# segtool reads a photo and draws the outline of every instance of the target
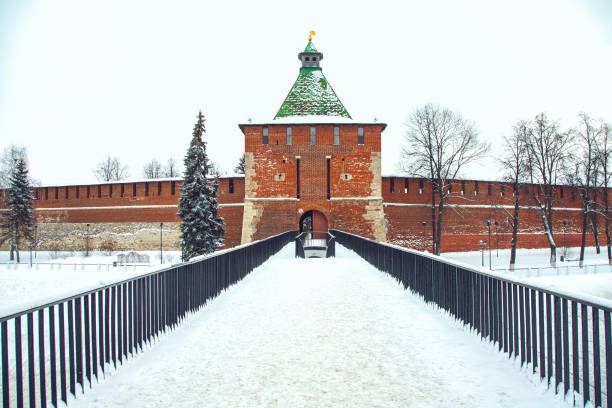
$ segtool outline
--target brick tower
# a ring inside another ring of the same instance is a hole
[[[326,231],[330,229],[341,229],[381,241],[385,240],[384,218],[381,187],[381,134],[387,125],[381,123],[359,122],[352,118],[323,74],[320,63],[323,56],[310,40],[304,51],[298,54],[301,65],[298,77],[271,123],[239,124],[245,138],[245,192],[242,231],[242,244],[288,230]]]

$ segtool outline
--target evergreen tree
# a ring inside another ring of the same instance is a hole
[[[210,182],[206,177],[210,164],[206,154],[206,143],[201,139],[205,132],[204,117],[200,110],[193,132],[191,143],[184,160],[184,181],[181,187],[182,193],[179,202],[179,210],[177,215],[181,218],[181,237],[182,259],[186,261],[195,256],[211,253],[217,248],[223,246],[224,234],[224,220],[218,214],[217,192],[218,184],[217,178]]]
[[[27,168],[23,160],[18,159],[10,178],[10,183],[5,203],[9,211],[4,214],[1,225],[2,234],[0,240],[0,246],[5,240],[10,240],[11,246],[11,261],[13,258],[13,250],[16,250],[17,262],[20,262],[19,251],[20,238],[32,239],[35,221],[32,208],[32,202],[33,198],[30,188]]]

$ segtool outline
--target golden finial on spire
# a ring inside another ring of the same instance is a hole
[[[308,40],[309,40],[310,43],[312,40],[312,36],[317,34],[316,33],[315,31],[310,31]]]

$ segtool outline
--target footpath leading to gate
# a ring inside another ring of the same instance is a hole
[[[293,245],[289,245],[271,259],[187,321],[150,350],[134,359],[68,406],[217,407],[247,407],[264,406],[297,407],[309,406],[392,407],[472,406],[493,407],[568,407],[524,374],[513,368],[506,356],[495,351],[493,347],[406,291],[387,275],[378,271],[350,251],[338,244],[335,259],[295,259]]]

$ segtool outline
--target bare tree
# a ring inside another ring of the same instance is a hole
[[[431,203],[433,253],[439,254],[445,204],[451,193],[451,184],[464,166],[483,156],[488,151],[489,145],[479,141],[476,126],[471,122],[465,120],[461,115],[450,110],[430,103],[414,110],[407,123],[408,128],[401,154],[403,170],[410,174],[429,179],[432,186]]]
[[[500,160],[505,173],[503,178],[512,183],[514,209],[512,214],[504,208],[500,207],[506,214],[509,225],[512,227],[512,235],[510,261],[510,269],[513,270],[515,266],[519,219],[520,199],[520,182],[524,179],[527,149],[526,144],[528,129],[528,123],[524,121],[519,121],[514,125],[512,137],[504,137],[504,155]]]
[[[145,179],[156,179],[162,177],[162,166],[160,162],[156,159],[152,159],[151,161],[146,164],[145,165],[143,169],[143,175]]]
[[[609,220],[609,204],[608,189],[611,174],[610,157],[612,150],[612,134],[610,125],[602,122],[600,126],[600,130],[599,134],[600,138],[596,146],[596,152],[601,171],[601,179],[600,184],[603,188],[603,212],[605,223],[605,229],[607,249],[609,264],[612,264],[612,245],[610,237]]]
[[[245,157],[244,152],[239,159],[238,163],[234,169],[234,172],[238,174],[245,174]]]
[[[583,205],[582,218],[582,228],[580,258],[579,257],[580,265],[584,263],[584,258],[588,223],[591,222],[592,228],[596,228],[596,220],[593,221],[594,213],[598,211],[598,206],[596,194],[596,187],[599,170],[599,161],[597,155],[597,147],[599,136],[599,130],[595,127],[591,118],[585,113],[580,113],[580,125],[576,132],[576,148],[577,152],[572,158],[573,165],[572,170],[568,177],[568,181],[579,193]]]
[[[540,211],[544,233],[547,237],[551,251],[550,260],[553,265],[556,261],[556,246],[553,234],[553,215],[552,211],[554,200],[555,186],[562,175],[567,174],[565,169],[569,155],[569,149],[572,139],[572,131],[562,133],[559,129],[557,122],[550,120],[545,113],[540,113],[532,121],[528,130],[526,147],[527,151],[527,168],[529,172],[529,181],[537,187],[532,191],[531,197],[538,207]]]
[[[172,158],[169,158],[164,169],[163,170],[162,175],[165,177],[173,178],[174,177],[179,177],[181,176],[181,172],[179,166],[179,164],[177,160],[171,157]]]
[[[98,166],[94,169],[94,173],[97,179],[101,181],[119,181],[124,179],[128,177],[127,165],[122,164],[117,157],[111,159],[111,156],[107,156],[103,161],[99,162]]]
[[[8,188],[10,185],[10,178],[16,168],[16,163],[22,161],[26,167],[29,167],[29,161],[27,155],[27,150],[25,146],[17,145],[10,145],[4,148],[0,161],[0,188]],[[30,186],[41,186],[41,181],[32,178],[28,173],[28,178]]]

